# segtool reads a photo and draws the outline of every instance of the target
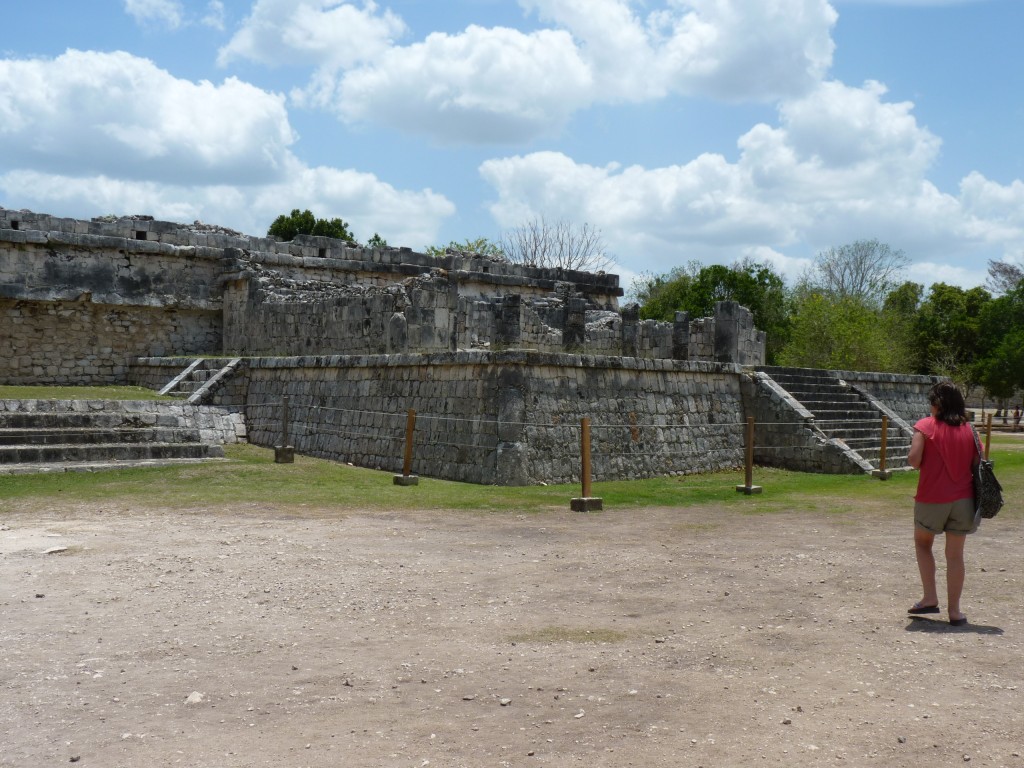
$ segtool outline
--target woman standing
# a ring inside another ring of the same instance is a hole
[[[923,588],[923,597],[907,612],[914,615],[939,613],[935,559],[932,549],[935,535],[945,533],[945,555],[947,570],[947,594],[949,623],[955,627],[967,624],[967,618],[960,610],[960,600],[965,577],[964,548],[967,534],[976,530],[972,469],[979,459],[972,426],[968,422],[963,395],[949,382],[940,382],[928,392],[932,415],[920,420],[915,424],[908,464],[920,472],[914,508],[915,529],[914,536],[916,556]]]

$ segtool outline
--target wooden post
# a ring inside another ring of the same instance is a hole
[[[992,430],[992,424],[993,416],[991,413],[987,415],[985,448],[985,459],[989,459]]]
[[[591,451],[590,422],[589,418],[582,418],[581,423],[581,472],[582,496],[571,500],[571,510],[576,511],[599,511],[603,509],[603,499],[591,496]]]
[[[581,450],[582,464],[581,468],[582,492],[582,497],[590,497],[591,493],[591,456],[590,433],[590,422],[589,418],[583,418],[581,422]]]
[[[879,468],[872,471],[872,475],[882,480],[886,480],[890,478],[892,473],[886,470],[887,436],[889,425],[888,417],[883,413],[882,419],[879,461]]]
[[[282,440],[281,444],[275,447],[275,463],[294,463],[294,447],[290,445],[289,436],[289,423],[290,419],[289,406],[289,396],[285,395],[282,397],[281,416],[282,421],[281,430]]]
[[[395,485],[406,486],[418,485],[418,477],[411,474],[411,468],[413,452],[413,441],[416,419],[416,410],[409,408],[407,414],[403,471],[402,475],[395,475],[393,481]]]
[[[748,417],[746,426],[745,445],[745,484],[740,486],[736,486],[737,492],[741,492],[746,495],[759,494],[763,491],[761,486],[755,486],[752,484],[753,476],[754,430],[755,421],[753,417]]]

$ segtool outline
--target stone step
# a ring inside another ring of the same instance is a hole
[[[790,391],[814,393],[812,392],[845,392],[850,391],[848,387],[842,384],[836,379],[798,379],[790,380],[784,377],[781,377],[772,379]]]
[[[30,445],[0,446],[0,464],[131,461],[188,458],[193,459],[223,457],[223,447],[196,443],[110,443],[104,444],[65,444],[40,446]]]
[[[196,462],[224,458],[223,443],[238,441],[244,432],[238,429],[238,417],[221,409],[157,401],[42,400],[0,400],[0,467],[3,474],[72,470],[76,464],[85,471],[95,471],[110,466],[144,466],[185,461]]]
[[[821,397],[798,397],[791,390],[790,394],[799,401],[802,406],[812,413],[819,411],[832,411],[846,409],[851,409],[859,411],[865,408],[872,408],[855,394],[825,398]]]
[[[880,440],[881,434],[880,425],[875,424],[869,425],[846,425],[840,424],[818,428],[830,437],[836,437],[844,439],[869,439]],[[899,428],[891,427],[887,431],[888,441],[905,440],[909,442],[911,438],[903,433]]]
[[[171,427],[178,426],[179,421],[174,415],[157,413],[132,413],[113,411],[20,411],[4,413],[0,419],[0,428],[30,430],[89,429],[106,429],[152,427],[156,426]]]
[[[837,439],[856,449],[859,446],[881,446],[880,435],[867,435],[858,437],[841,434],[834,432],[825,431],[826,436],[831,439]],[[887,439],[886,444],[891,447],[908,447],[911,443],[911,439],[903,436],[894,436],[890,435]]]
[[[868,411],[835,411],[831,412],[812,412],[815,419],[816,426],[823,430],[845,428],[864,428],[880,430],[881,418],[875,418],[878,412]]]
[[[228,460],[220,457],[205,457],[203,458],[175,458],[102,461],[42,463],[14,464],[0,464],[0,475],[18,475],[48,473],[83,472],[95,472],[116,469],[123,469],[164,466],[195,465]]]
[[[200,443],[200,436],[198,430],[163,427],[130,427],[95,429],[85,428],[69,428],[8,429],[0,427],[0,446],[29,445],[62,445],[154,442],[158,443]]]
[[[829,438],[842,441],[846,447],[877,470],[880,462],[882,413],[872,404],[863,400],[836,377],[824,371],[765,366],[757,369],[769,376],[814,416],[816,427]],[[906,469],[911,440],[900,428],[889,426],[886,437],[886,468]]]

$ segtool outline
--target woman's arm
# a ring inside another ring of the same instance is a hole
[[[915,430],[913,435],[911,447],[908,456],[908,464],[915,469],[919,469],[922,461],[926,437],[921,431]]]

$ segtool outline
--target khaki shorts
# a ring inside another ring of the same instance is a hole
[[[914,511],[915,524],[934,534],[946,532],[957,534],[964,534],[973,533],[977,528],[975,520],[975,504],[973,498],[968,498],[946,503],[931,503],[915,502]]]

